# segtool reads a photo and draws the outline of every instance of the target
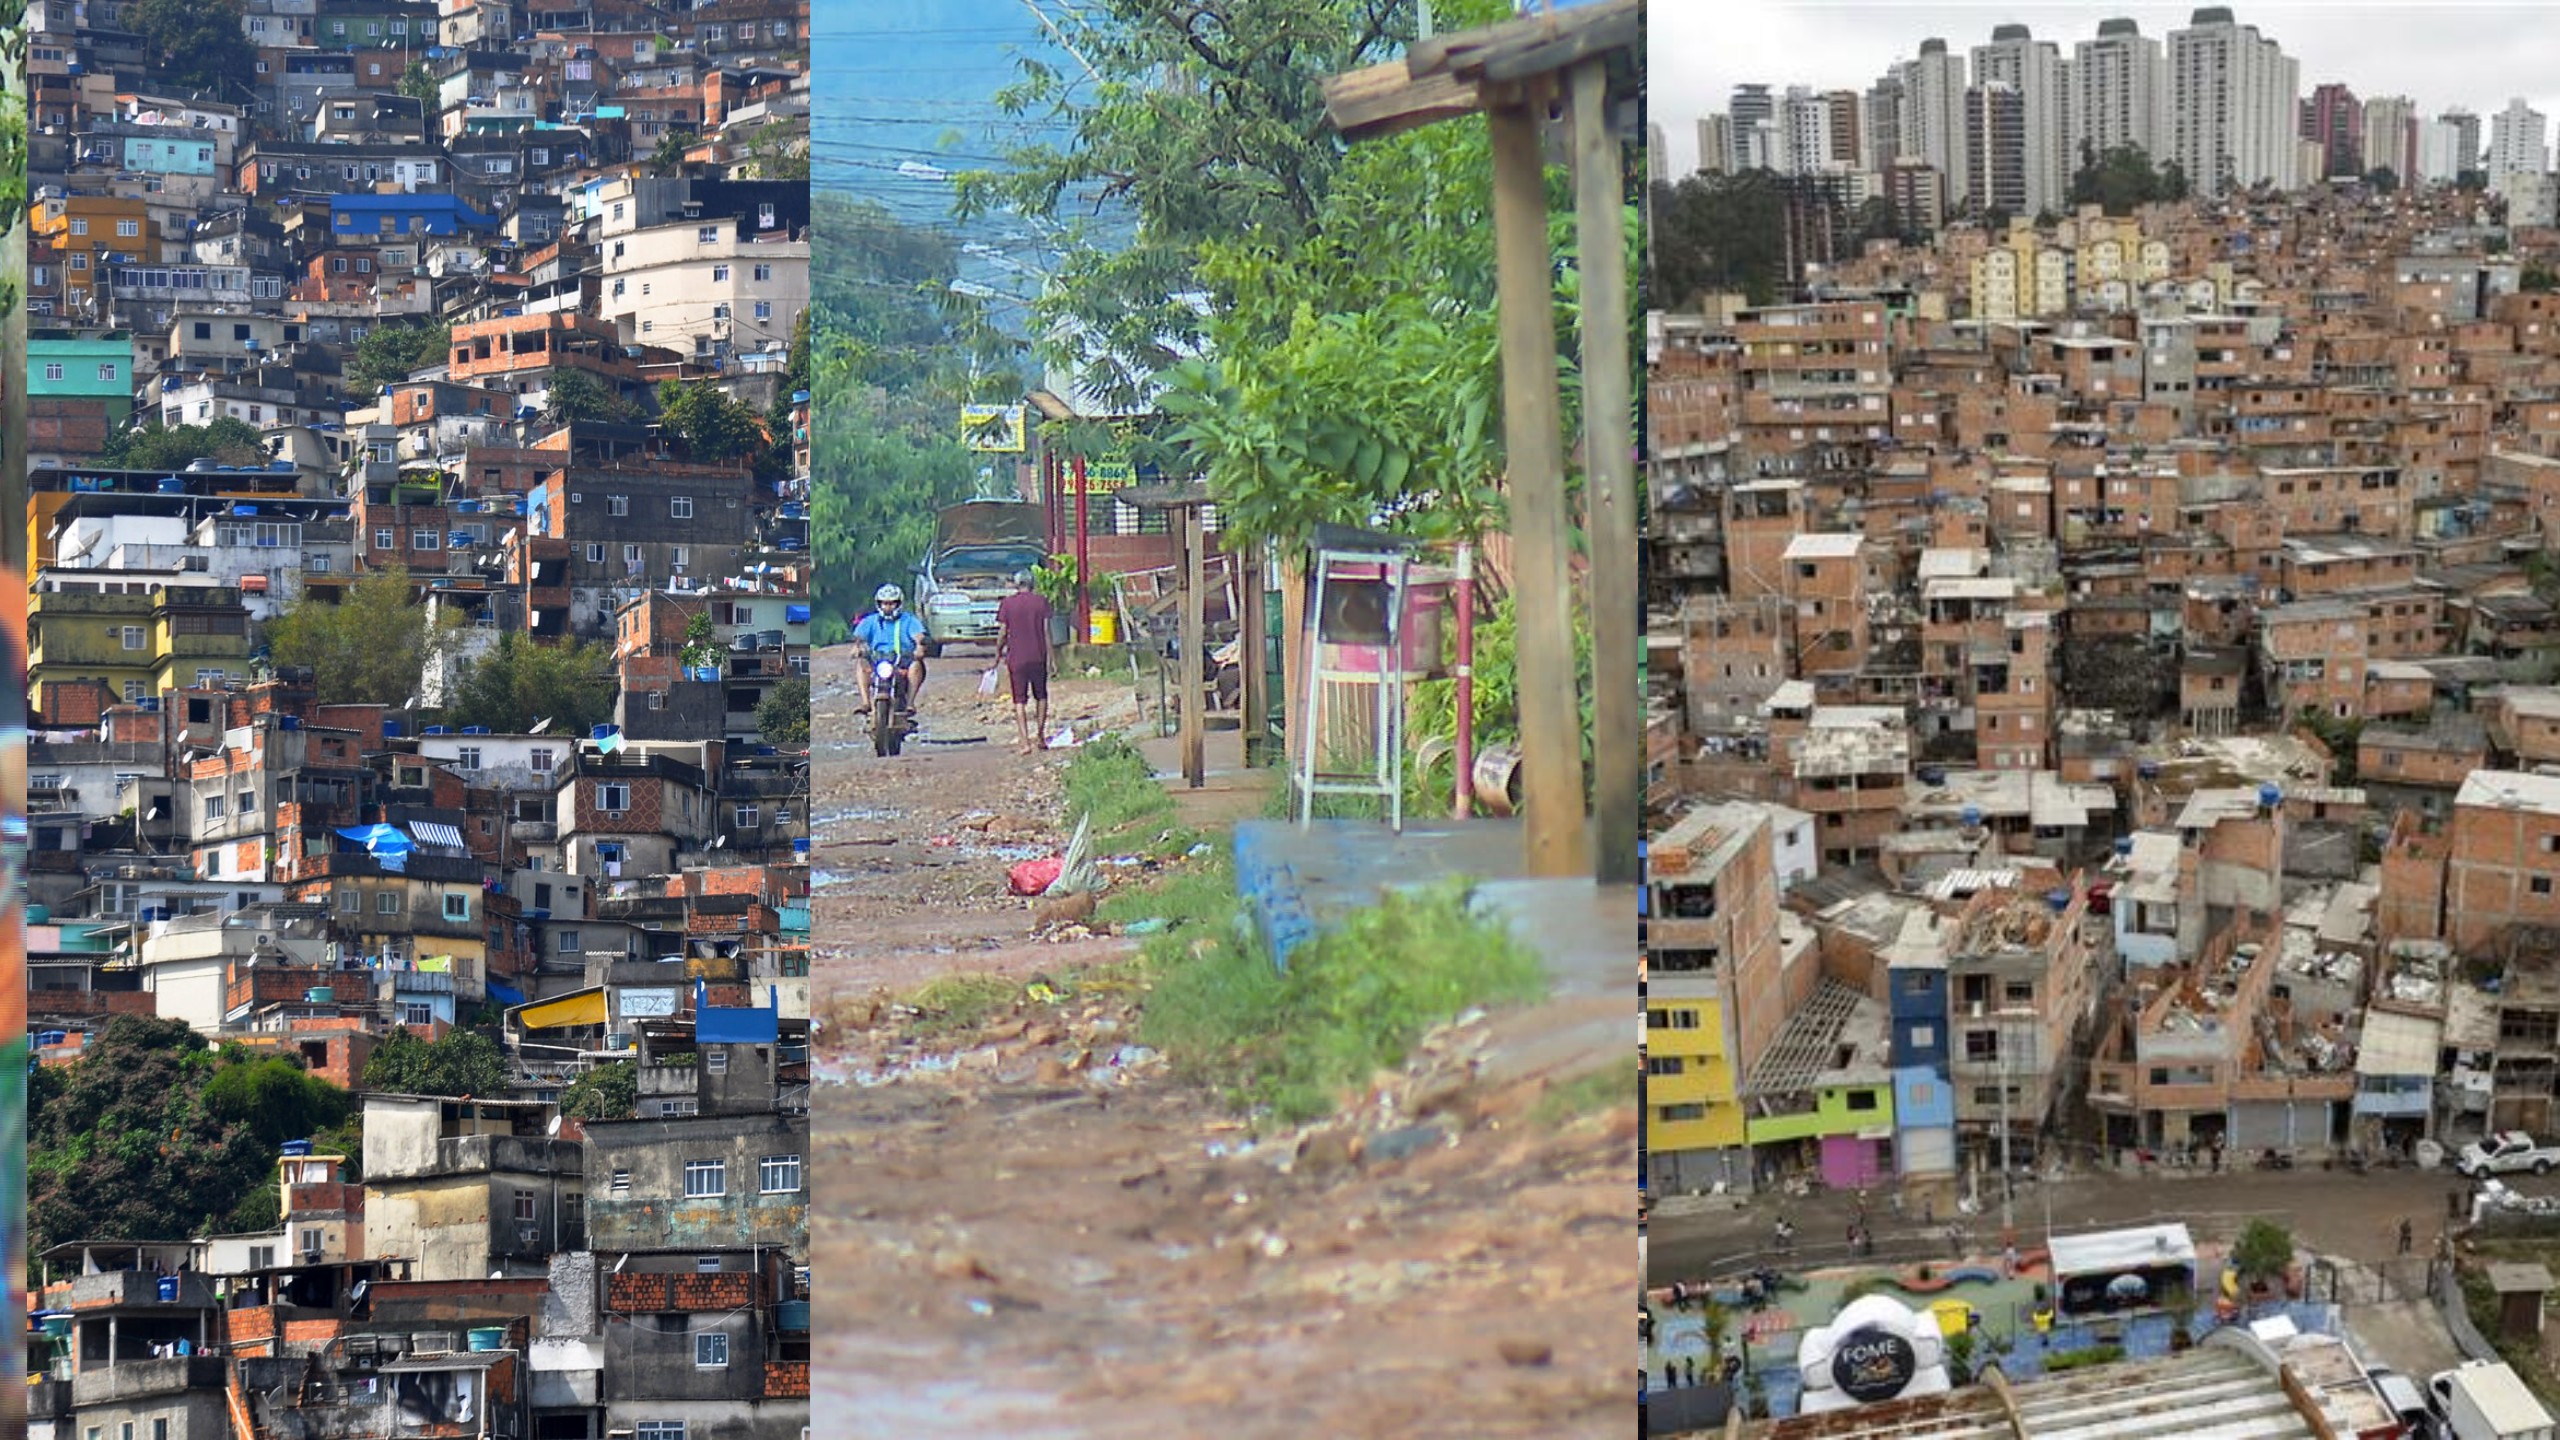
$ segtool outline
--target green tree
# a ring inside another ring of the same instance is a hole
[[[783,747],[805,746],[809,743],[811,689],[807,679],[791,679],[771,689],[757,711],[759,730],[767,743]]]
[[[1025,59],[1018,82],[998,94],[1007,114],[1062,124],[1071,136],[1064,144],[1027,144],[1010,150],[1002,167],[959,176],[958,208],[963,217],[1010,210],[1060,227],[1065,253],[1032,307],[1031,327],[1053,359],[1081,365],[1083,382],[1113,403],[1137,409],[1154,376],[1203,340],[1202,314],[1190,296],[1217,288],[1197,267],[1203,241],[1247,237],[1286,250],[1311,233],[1346,150],[1327,118],[1319,81],[1391,57],[1413,38],[1414,8],[1391,0],[1259,0],[1248,24],[1233,22],[1226,6],[1169,5],[1160,0],[1099,0],[1060,17],[1064,42],[1099,78]],[[1510,12],[1495,0],[1442,0],[1433,13],[1449,30]],[[1115,203],[1107,219],[1091,220],[1097,199]]]
[[[2387,194],[2395,192],[2399,187],[2399,177],[2396,171],[2390,167],[2376,167],[2365,174],[2364,179],[2367,184],[2380,193]]]
[[[543,418],[554,426],[583,421],[633,423],[644,417],[642,408],[615,394],[586,371],[562,368],[553,370],[547,382]]]
[[[238,419],[226,415],[204,425],[166,428],[155,422],[136,429],[120,431],[109,437],[98,458],[103,467],[177,472],[198,459],[233,465],[258,465],[270,459],[259,430]]]
[[[744,150],[754,173],[752,178],[807,183],[811,177],[811,153],[806,130],[769,123],[749,133]]]
[[[266,625],[266,637],[276,666],[311,668],[320,701],[325,704],[375,702],[397,705],[418,693],[427,664],[453,652],[460,620],[448,612],[442,625],[429,627],[406,568],[396,566],[362,575],[335,603],[306,594]]]
[[[712,384],[662,381],[658,394],[661,424],[667,434],[678,440],[691,460],[705,464],[742,463],[769,465],[773,444],[755,410]]]
[[[1774,302],[1786,278],[1786,193],[1783,178],[1763,169],[1733,174],[1695,174],[1673,185],[1653,186],[1650,218],[1653,232],[1647,293],[1669,309],[1694,307],[1699,297],[1710,292],[1740,292],[1754,305]]]
[[[376,1045],[363,1072],[362,1083],[366,1091],[453,1097],[499,1098],[508,1088],[508,1072],[502,1052],[487,1036],[468,1030],[451,1030],[438,1040],[426,1041],[404,1027],[395,1027]]]
[[[440,83],[424,61],[411,61],[402,73],[396,89],[399,94],[419,101],[428,107],[431,116],[439,99]]]
[[[2528,263],[2522,269],[2519,280],[2519,289],[2526,293],[2546,293],[2560,289],[2560,275],[2547,265],[2540,263]]]
[[[2174,161],[2157,168],[2148,154],[2136,145],[2115,146],[2100,154],[2085,140],[2081,148],[2080,163],[2071,180],[2070,198],[2072,205],[2100,204],[2108,215],[2127,215],[2143,204],[2185,198],[2185,178]]]
[[[241,0],[139,0],[124,11],[123,27],[140,36],[147,56],[145,67],[156,84],[181,90],[203,90],[230,99],[253,70],[258,55],[243,29]]]
[[[700,136],[690,131],[670,131],[661,137],[645,163],[659,176],[674,176],[685,172],[687,151],[700,142]]]
[[[2278,1281],[2289,1272],[2294,1260],[2294,1246],[2289,1230],[2265,1218],[2253,1218],[2244,1225],[2231,1250],[2231,1263],[2244,1278],[2262,1281]]]
[[[503,632],[489,651],[464,664],[456,692],[445,708],[450,724],[487,726],[496,733],[519,734],[547,718],[554,733],[584,733],[588,727],[611,718],[616,690],[612,653],[605,645],[580,642],[546,644],[516,632]]]
[[[636,1067],[631,1062],[608,1062],[595,1066],[579,1076],[564,1088],[560,1100],[560,1111],[571,1118],[606,1121],[632,1118],[636,1111],[637,1097]]]
[[[182,1239],[230,1229],[241,1215],[262,1215],[258,1195],[275,1190],[276,1138],[309,1134],[314,1116],[347,1107],[345,1095],[315,1080],[287,1078],[291,1065],[236,1048],[217,1053],[183,1021],[119,1015],[104,1026],[78,1061],[40,1068],[28,1077],[28,1221],[33,1252],[72,1239],[110,1235],[147,1239]],[[243,1067],[262,1073],[237,1082],[224,1077]]]
[[[450,327],[440,321],[418,324],[395,324],[375,326],[359,341],[344,375],[350,390],[357,395],[370,395],[382,388],[405,382],[415,370],[442,364],[450,345]]]

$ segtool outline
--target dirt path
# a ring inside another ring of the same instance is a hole
[[[1010,720],[975,699],[969,662],[945,659],[926,697],[927,737],[943,742],[993,730],[996,743],[927,745],[887,762],[849,745],[855,685],[840,651],[821,654],[816,672],[818,1000],[821,1034],[812,1247],[818,1309],[813,1434],[848,1437],[1194,1437],[1622,1436],[1629,1425],[1623,1297],[1632,1274],[1631,1112],[1562,1124],[1530,1118],[1539,1087],[1474,1080],[1474,1061],[1517,1016],[1481,1017],[1436,1034],[1415,1074],[1386,1078],[1354,1122],[1254,1144],[1233,1119],[1132,1042],[1136,996],[1099,986],[1055,1001],[1015,995],[969,1025],[929,1033],[884,999],[941,976],[984,972],[1056,979],[1127,952],[1125,939],[1039,939],[1030,905],[1001,893],[1009,856],[1057,841],[1056,763],[1010,753]],[[1062,697],[1061,716],[1131,719],[1127,686],[1077,681]]]

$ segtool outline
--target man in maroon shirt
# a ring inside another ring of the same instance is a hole
[[[996,613],[1000,629],[999,650],[1008,673],[1020,751],[1025,754],[1037,753],[1045,741],[1048,719],[1048,691],[1052,606],[1034,590],[1031,573],[1022,570],[1014,575],[1015,593],[1001,602]],[[1036,719],[1025,707],[1036,703]]]

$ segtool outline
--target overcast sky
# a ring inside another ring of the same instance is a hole
[[[1994,25],[2026,23],[2037,39],[2054,41],[2066,60],[2075,42],[2094,37],[2100,19],[2132,17],[2144,35],[2158,40],[2186,24],[2196,6],[2143,4],[1931,3],[1867,0],[1863,3],[1795,3],[1791,0],[1649,0],[1648,114],[1666,133],[1675,177],[1695,168],[1697,118],[1724,110],[1736,83],[1803,84],[1817,89],[1868,88],[1893,62],[1915,56],[1921,39],[1940,36],[1959,57],[1988,39]],[[2549,3],[2276,3],[2242,0],[2229,6],[2239,23],[2252,24],[2300,60],[2303,93],[2319,83],[2342,80],[2359,96],[2408,95],[2428,117],[2457,104],[2487,117],[2519,94],[2547,115],[2560,115],[2560,31]]]

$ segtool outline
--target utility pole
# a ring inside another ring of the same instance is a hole
[[[2002,1229],[2005,1238],[2012,1226],[2011,1116],[2009,1099],[2010,1095],[2011,1060],[2007,1015],[2004,1011],[1999,1018],[1996,1034],[1999,1045],[1999,1159],[2001,1174]]]

